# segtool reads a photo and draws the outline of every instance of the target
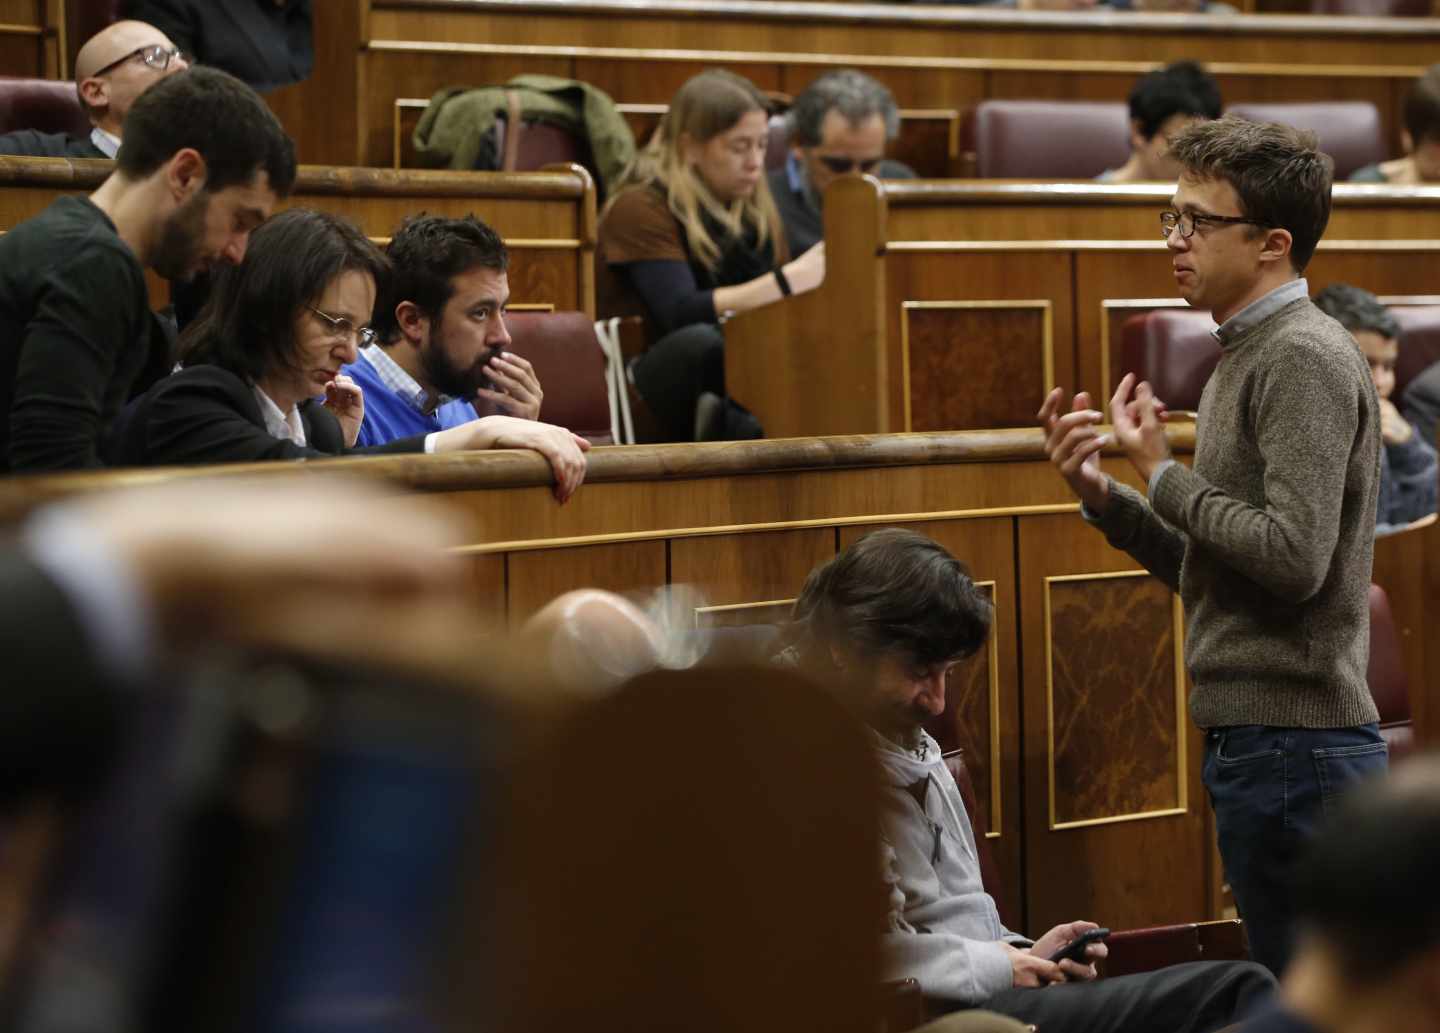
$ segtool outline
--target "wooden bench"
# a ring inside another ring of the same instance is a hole
[[[541,172],[517,174],[302,166],[288,205],[306,205],[345,215],[377,241],[385,242],[405,218],[420,212],[458,217],[472,212],[500,230],[512,252],[510,280],[515,303],[529,306],[544,305],[594,314],[595,191],[590,175],[577,166],[563,166]],[[109,173],[113,164],[107,161],[0,157],[0,232],[41,211],[59,194],[92,191]]]
[[[1123,100],[1137,76],[1163,62],[1192,57],[1210,64],[1227,101],[1345,99],[1375,102],[1397,150],[1400,102],[1406,87],[1432,59],[1440,26],[1431,20],[1242,15],[1229,17],[1090,12],[1028,12],[973,8],[774,0],[660,0],[641,9],[621,0],[445,0],[333,0],[316,10],[316,36],[325,40],[311,81],[271,96],[299,141],[304,160],[389,166],[394,160],[393,105],[398,98],[427,97],[449,85],[498,83],[524,71],[576,77],[597,85],[622,104],[664,104],[684,80],[706,67],[725,66],[749,77],[763,89],[795,94],[826,68],[856,66],[888,83],[903,108],[964,111],[989,96]]]
[[[1180,304],[1156,221],[1173,188],[868,180],[849,176],[827,195],[827,279],[817,292],[744,314],[727,323],[727,380],[731,393],[755,412],[771,436],[1017,426],[1029,423],[1047,389],[1057,384],[1105,397],[1119,377],[1119,328],[1126,317],[1153,307]],[[1398,299],[1432,294],[1431,265],[1440,252],[1440,188],[1391,189],[1341,185],[1335,189],[1335,214],[1307,274],[1314,289],[1341,279]]]

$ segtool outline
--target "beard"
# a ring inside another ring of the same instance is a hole
[[[158,274],[166,279],[189,282],[201,271],[201,260],[209,202],[209,194],[201,190],[167,218],[161,228],[152,265]]]
[[[433,389],[441,394],[473,402],[479,389],[494,387],[489,371],[489,362],[503,352],[501,348],[486,349],[474,363],[463,367],[454,362],[444,348],[444,323],[436,323],[432,329],[430,339],[419,355],[424,375]]]

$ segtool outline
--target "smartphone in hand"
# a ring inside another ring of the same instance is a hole
[[[1051,962],[1058,963],[1064,960],[1069,960],[1084,964],[1086,949],[1093,943],[1103,941],[1110,933],[1109,928],[1097,928],[1086,932],[1066,946],[1055,952],[1047,959]]]

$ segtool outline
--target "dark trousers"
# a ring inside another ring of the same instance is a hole
[[[1383,773],[1387,767],[1386,747],[1375,723],[1344,729],[1317,729],[1238,726],[1208,730],[1202,775],[1214,808],[1220,853],[1250,943],[1251,957],[1280,975],[1290,957],[1292,908],[1287,885],[1292,864],[1344,791],[1363,778]]]
[[[695,439],[697,401],[706,391],[725,399],[724,340],[721,329],[716,324],[702,323],[680,328],[662,337],[633,363],[632,372],[636,387],[658,420],[667,441],[690,441]],[[714,434],[728,440],[760,437],[762,433],[758,423],[747,411],[726,399],[722,410],[715,421]]]
[[[1276,982],[1265,968],[1250,962],[1192,962],[1148,972],[1086,982],[1055,984],[1042,989],[1020,988],[1006,990],[983,1001],[982,1007],[1037,1026],[1042,1033],[1212,1033],[1238,1021],[1272,995]]]

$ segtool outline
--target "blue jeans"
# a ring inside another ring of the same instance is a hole
[[[1356,782],[1387,770],[1386,746],[1375,723],[1350,728],[1334,729],[1283,728],[1253,725],[1211,729],[1207,732],[1203,776],[1215,812],[1219,847],[1224,867],[1249,939],[1252,958],[1279,975],[1290,958],[1292,907],[1287,882],[1292,864],[1344,792]]]

